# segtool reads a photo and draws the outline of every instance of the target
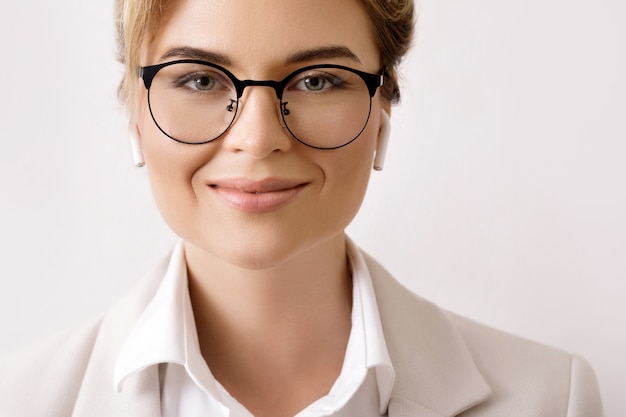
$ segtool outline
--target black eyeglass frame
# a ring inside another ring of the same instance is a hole
[[[226,68],[210,62],[192,59],[182,59],[149,66],[139,67],[139,76],[143,81],[148,93],[148,105],[152,119],[161,132],[171,139],[183,144],[198,145],[208,143],[220,138],[230,129],[236,118],[239,107],[239,100],[242,96],[245,89],[250,86],[264,86],[273,88],[280,103],[281,115],[285,126],[292,136],[299,142],[311,148],[328,150],[337,149],[348,145],[358,138],[366,128],[371,115],[372,99],[378,88],[384,84],[384,74],[373,74],[337,64],[317,64],[300,68],[288,75],[280,81],[270,80],[240,80]],[[299,139],[290,129],[285,117],[290,111],[285,107],[287,103],[283,103],[282,98],[285,88],[289,82],[300,73],[319,68],[330,68],[346,70],[359,76],[367,86],[370,99],[368,115],[362,128],[354,137],[344,144],[330,148],[313,146]],[[237,96],[235,111],[231,121],[221,134],[211,139],[201,142],[187,142],[173,137],[162,129],[153,114],[150,102],[150,89],[155,76],[161,69],[176,64],[197,64],[212,67],[222,72],[229,77],[235,87]]]

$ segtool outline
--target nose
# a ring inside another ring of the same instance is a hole
[[[280,115],[280,105],[273,90],[266,87],[254,86],[246,89],[240,101],[235,121],[223,138],[225,147],[232,152],[244,152],[258,159],[264,158],[275,152],[283,152],[289,150],[293,142],[287,129],[283,127],[282,119]]]

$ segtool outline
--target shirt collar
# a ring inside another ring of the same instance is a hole
[[[171,256],[168,268],[156,293],[139,317],[133,329],[125,340],[117,360],[114,376],[116,390],[121,390],[126,379],[148,367],[162,363],[178,363],[193,371],[189,374],[198,384],[206,387],[216,396],[218,390],[201,354],[189,296],[186,265],[182,240],[175,247]]]
[[[155,295],[145,308],[123,345],[116,363],[114,381],[117,391],[121,390],[127,378],[153,365],[164,363],[174,363],[183,365],[194,382],[208,391],[217,398],[221,397],[217,382],[211,374],[201,354],[188,290],[186,266],[182,241],[176,245],[171,257],[167,271]],[[355,369],[362,368],[364,359],[366,369],[375,369],[379,396],[380,412],[384,413],[388,404],[395,378],[395,374],[386,345],[371,277],[364,259],[358,247],[348,238],[347,243],[347,252],[352,272],[353,284],[353,310],[352,319],[353,325],[341,375],[331,390],[341,395],[350,384],[349,378]]]
[[[351,239],[347,238],[347,253],[352,270],[352,274],[355,300],[357,296],[361,299],[361,311],[365,342],[365,364],[368,369],[375,369],[379,395],[380,413],[384,413],[387,408],[395,380],[395,373],[386,344],[375,294],[370,273],[360,250]],[[355,319],[353,314],[353,324]]]

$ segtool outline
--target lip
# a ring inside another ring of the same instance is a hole
[[[229,178],[207,182],[207,186],[214,194],[217,198],[227,205],[245,213],[264,213],[277,210],[291,203],[308,184],[308,182],[303,180],[282,178],[268,178],[261,180],[256,180],[245,178]]]

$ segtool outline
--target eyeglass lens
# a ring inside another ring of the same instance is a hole
[[[280,107],[285,126],[296,139],[309,146],[326,149],[341,147],[352,141],[361,133],[368,121],[371,105],[371,98],[366,83],[358,74],[342,68],[323,67],[297,72],[289,78],[284,88]],[[230,77],[222,71],[211,66],[195,63],[177,63],[161,68],[155,76],[148,93],[150,110],[157,126],[170,138],[186,143],[206,143],[222,135],[234,121],[239,105],[236,88]]]

